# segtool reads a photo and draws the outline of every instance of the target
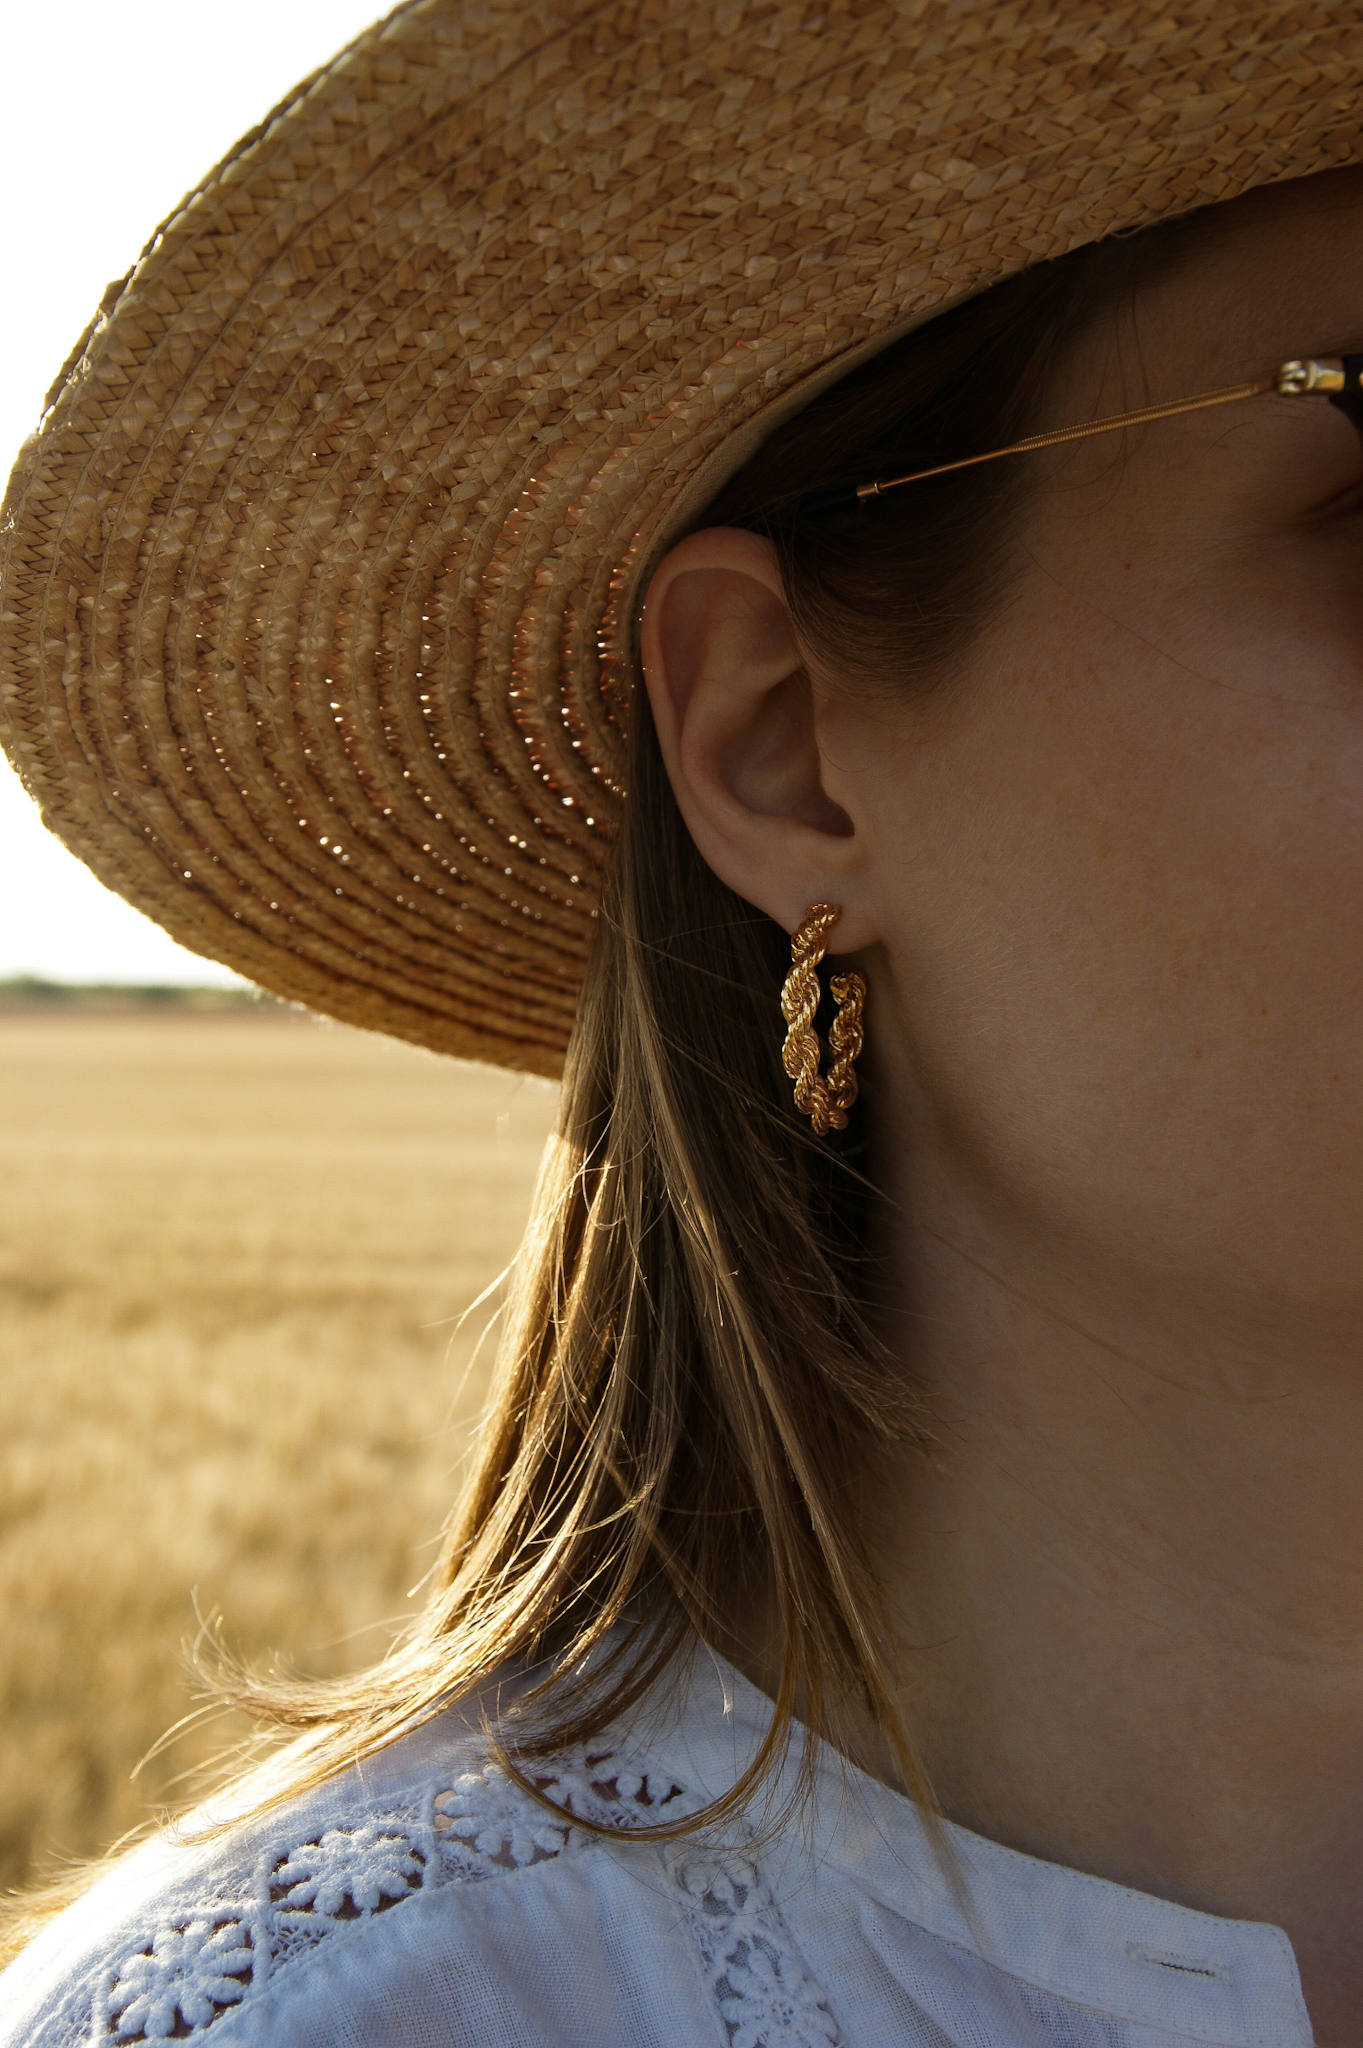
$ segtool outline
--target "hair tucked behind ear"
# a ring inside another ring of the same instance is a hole
[[[546,1152],[472,1479],[451,1527],[435,1593],[413,1634],[371,1673],[313,1688],[238,1680],[232,1699],[278,1724],[314,1731],[305,1755],[311,1777],[384,1744],[512,1660],[540,1667],[540,1681],[500,1732],[514,1766],[587,1738],[649,1690],[698,1631],[723,1645],[747,1601],[784,1647],[775,1723],[754,1778],[787,1741],[795,1714],[826,1726],[851,1689],[889,1727],[895,1719],[876,1644],[876,1580],[847,1510],[870,1444],[913,1423],[864,1315],[867,1234],[857,1111],[837,1141],[817,1140],[791,1107],[777,995],[790,957],[786,933],[725,889],[697,856],[677,810],[649,724],[640,718],[633,738],[629,815],[610,867],[594,954],[563,1082],[560,1128]]]
[[[700,1631],[724,1645],[748,1616],[764,1616],[777,1680],[775,1718],[751,1780],[779,1756],[796,1716],[833,1733],[845,1702],[874,1713],[910,1790],[929,1802],[883,1668],[879,1585],[848,1506],[876,1443],[915,1427],[906,1393],[867,1325],[872,1196],[859,1171],[862,1106],[837,1138],[816,1139],[794,1110],[780,1060],[779,990],[789,959],[787,934],[726,889],[702,863],[679,817],[640,689],[634,705],[629,794],[562,1087],[560,1125],[543,1165],[471,1482],[456,1512],[426,1612],[384,1661],[359,1676],[318,1685],[218,1674],[218,1692],[268,1725],[304,1735],[271,1775],[269,1804],[383,1746],[512,1663],[536,1668],[538,1684],[501,1735],[521,1763],[590,1735],[642,1697]],[[1025,460],[970,470],[861,506],[857,482],[1012,440],[1038,415],[1067,342],[1189,245],[1178,224],[1036,269],[942,316],[850,376],[779,430],[723,492],[703,523],[744,524],[774,541],[801,640],[834,673],[871,684],[931,681],[1004,588],[1029,471]]]

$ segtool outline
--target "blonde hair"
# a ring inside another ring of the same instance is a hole
[[[774,1718],[759,1757],[710,1817],[733,1808],[785,1747],[797,1713],[822,1726],[849,1673],[878,1717],[894,1718],[877,1648],[875,1580],[845,1506],[869,1445],[893,1426],[887,1379],[859,1306],[864,1200],[856,1109],[835,1147],[795,1114],[782,1066],[779,991],[790,953],[784,932],[730,894],[697,858],[647,729],[636,736],[629,820],[614,853],[561,1091],[559,1124],[542,1164],[469,1481],[453,1515],[424,1611],[383,1660],[355,1676],[320,1682],[255,1675],[217,1659],[208,1674],[217,1697],[294,1742],[230,1804],[239,1817],[278,1804],[390,1744],[510,1666],[539,1668],[510,1725],[494,1730],[512,1770],[592,1735],[651,1691],[695,1634],[722,1636],[731,1621],[722,1597],[741,1559],[755,1600],[770,1596],[782,1655]],[[90,1879],[81,1870],[14,1904],[0,1955],[13,1953]]]
[[[512,1769],[597,1733],[657,1686],[696,1635],[732,1642],[736,1558],[749,1611],[769,1619],[775,1705],[764,1744],[741,1780],[708,1812],[652,1831],[671,1834],[733,1810],[784,1755],[797,1719],[832,1737],[849,1706],[881,1728],[906,1791],[932,1809],[886,1668],[881,1590],[850,1503],[876,1446],[917,1433],[913,1402],[870,1327],[875,1196],[862,1171],[864,1107],[855,1106],[845,1132],[818,1139],[795,1110],[781,1062],[780,986],[790,960],[786,933],[724,887],[701,861],[677,811],[640,687],[636,692],[626,824],[609,860],[598,929],[562,1083],[560,1124],[541,1171],[470,1482],[456,1508],[425,1612],[381,1662],[355,1677],[313,1684],[218,1671],[217,1692],[272,1730],[296,1735],[257,1804],[275,1804],[389,1744],[515,1664],[536,1681],[499,1736]],[[725,491],[704,523],[746,524],[774,541],[798,628],[813,657],[870,687],[924,685],[1007,583],[1009,532],[1027,465],[983,466],[861,509],[849,488],[887,463],[920,462],[1013,439],[1037,408],[1067,339],[1185,244],[1175,225],[1041,266],[939,318],[838,385],[773,437]],[[11,1913],[8,1953],[89,1877],[81,1872]]]
[[[724,888],[694,853],[645,720],[634,740],[629,820],[614,853],[562,1088],[560,1124],[543,1163],[471,1478],[453,1518],[426,1611],[391,1655],[360,1677],[315,1686],[249,1681],[232,1689],[233,1700],[274,1725],[308,1734],[289,1793],[394,1740],[510,1664],[537,1669],[537,1681],[499,1734],[513,1769],[591,1736],[650,1692],[693,1637],[729,1635],[736,1558],[755,1605],[770,1605],[781,1658],[773,1721],[759,1757],[710,1817],[734,1807],[787,1744],[795,1715],[823,1728],[850,1695],[889,1728],[896,1718],[882,1661],[876,1579],[847,1505],[871,1445],[906,1427],[907,1415],[864,1317],[866,1188],[855,1112],[836,1144],[817,1138],[793,1108],[781,1061],[779,990],[790,955],[787,935]]]

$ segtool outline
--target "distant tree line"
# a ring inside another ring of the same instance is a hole
[[[210,985],[105,983],[69,983],[32,975],[0,977],[0,1008],[86,1008],[115,1009],[171,1008],[220,1011],[262,1006],[273,1008],[285,1007],[274,997],[253,986],[219,987]]]

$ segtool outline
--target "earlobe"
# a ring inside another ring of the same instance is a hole
[[[662,562],[650,588],[641,632],[644,669],[662,752],[681,811],[703,857],[727,885],[793,930],[812,900],[834,900],[846,904],[847,948],[870,942],[852,902],[861,850],[851,818],[825,789],[815,695],[789,615],[777,560],[768,541],[742,530],[710,529],[687,537]]]

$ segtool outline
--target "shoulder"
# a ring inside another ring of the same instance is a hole
[[[80,1901],[58,1916],[0,1980],[0,2048],[75,2048],[76,2043],[161,2041],[212,2034],[219,2047],[298,2042],[402,2048],[431,2040],[490,2048],[606,2048],[733,2039],[725,2013],[780,1990],[788,2021],[768,2038],[796,2048],[822,2048],[839,2037],[750,1859],[740,1851],[630,1841],[631,1831],[692,1810],[700,1801],[668,1768],[605,1742],[554,1759],[536,1778],[554,1813],[499,1767],[467,1722],[447,1717],[253,1822],[206,1837],[160,1837],[114,1865]]]

